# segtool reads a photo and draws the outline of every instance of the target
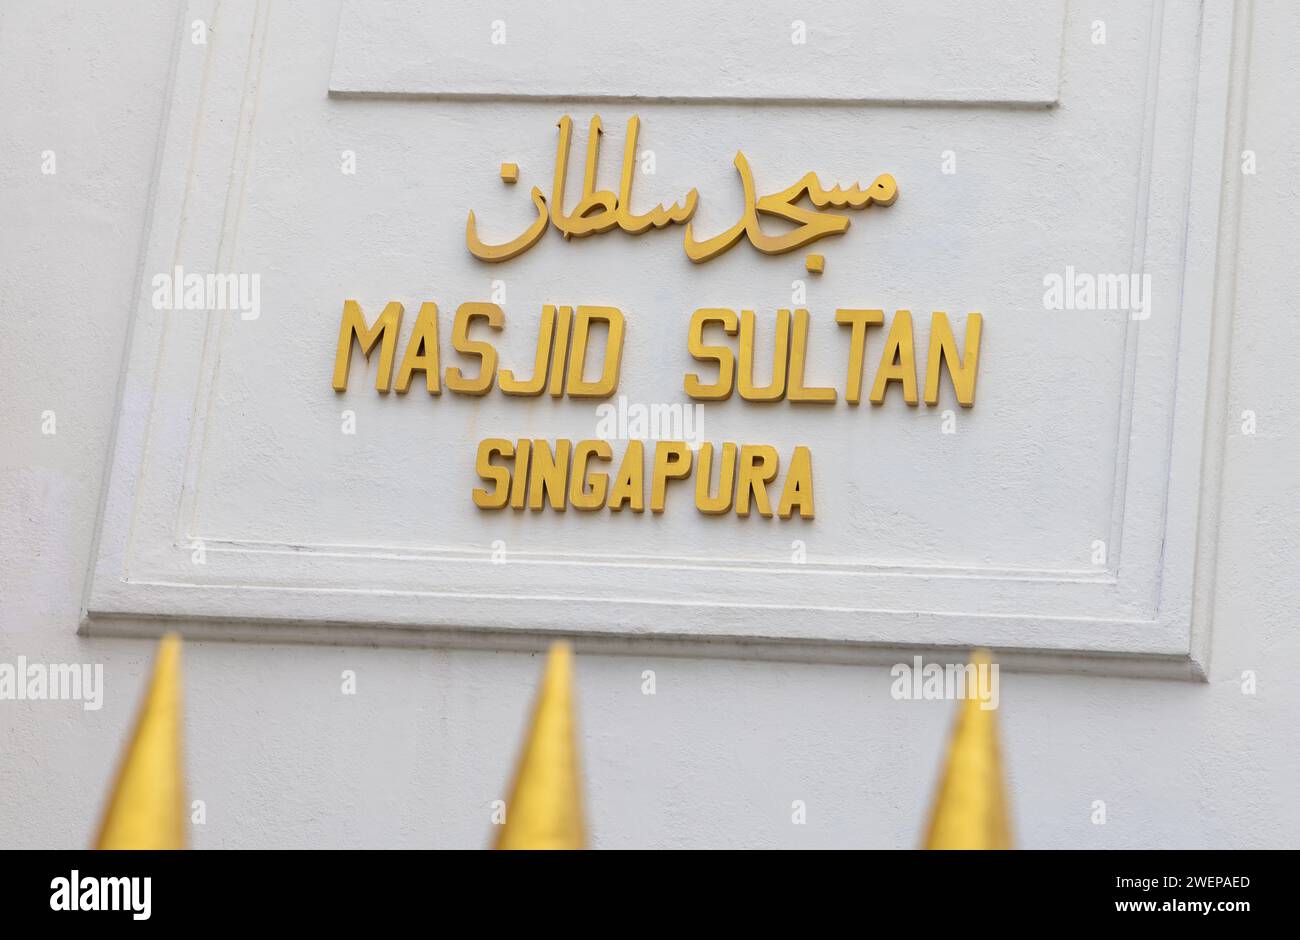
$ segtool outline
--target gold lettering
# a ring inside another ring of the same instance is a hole
[[[797,446],[793,452],[778,509],[778,516],[783,519],[788,519],[797,507],[801,518],[808,519],[814,518],[814,508],[811,454],[807,446]]]
[[[394,387],[399,394],[407,394],[414,371],[421,371],[425,373],[427,392],[432,395],[441,394],[438,341],[437,306],[430,301],[421,305],[415,326],[402,360]]]
[[[966,323],[966,352],[964,357],[958,357],[955,339],[945,312],[934,312],[932,316],[924,396],[926,405],[937,405],[939,397],[941,363],[946,361],[956,397],[961,407],[973,406],[982,326],[982,315],[974,311],[968,315]]]
[[[480,442],[477,455],[476,470],[482,479],[495,484],[491,491],[479,488],[473,489],[472,496],[474,504],[482,509],[500,509],[506,507],[510,486],[510,470],[505,467],[495,465],[490,461],[494,454],[499,454],[504,458],[512,458],[515,449],[509,440],[490,438]]]
[[[569,345],[569,339],[572,316],[572,309],[567,306],[560,306],[557,311],[549,389],[550,397],[558,398],[563,396]]]
[[[452,339],[453,348],[462,354],[479,357],[480,367],[476,378],[466,378],[459,367],[450,366],[446,369],[445,380],[447,386],[451,391],[462,394],[477,396],[485,395],[491,388],[495,379],[497,356],[495,348],[488,342],[468,339],[468,331],[474,321],[484,319],[493,330],[501,330],[505,316],[499,306],[491,303],[469,302],[460,305],[455,316]]]
[[[803,383],[806,366],[807,339],[810,319],[808,311],[801,308],[794,311],[793,336],[791,347],[787,399],[793,402],[834,403],[836,399],[836,391],[831,387],[805,387]]]
[[[724,346],[707,346],[703,344],[703,333],[706,326],[713,323],[719,323],[726,334],[735,335],[738,328],[738,318],[733,310],[725,308],[699,308],[692,314],[688,334],[688,349],[693,358],[702,362],[716,361],[718,365],[718,378],[712,385],[705,385],[697,373],[687,373],[684,378],[684,387],[687,394],[695,400],[718,401],[729,399],[734,391],[735,358],[731,348]]]
[[[565,211],[564,202],[573,131],[573,119],[565,114],[560,120],[550,200],[536,186],[530,191],[537,216],[519,236],[503,244],[487,244],[479,238],[474,211],[467,214],[466,243],[474,257],[493,263],[509,260],[532,247],[542,238],[549,224],[561,232],[566,240],[607,232],[616,227],[631,235],[676,224],[685,224],[684,249],[691,262],[703,263],[730,249],[744,236],[758,251],[768,254],[786,253],[831,235],[842,235],[850,225],[848,217],[823,211],[829,209],[863,209],[870,205],[891,206],[897,196],[897,184],[890,174],[880,174],[865,190],[860,183],[824,189],[817,174],[810,172],[783,190],[760,197],[755,192],[752,170],[742,151],[736,153],[733,163],[741,179],[745,207],[736,223],[716,236],[697,242],[691,222],[698,203],[698,191],[693,187],[681,202],[667,208],[661,203],[645,214],[634,214],[631,204],[640,120],[635,114],[628,119],[618,193],[596,189],[602,122],[597,114],[590,119],[584,166],[582,195],[571,213]],[[795,226],[780,235],[768,235],[759,223],[760,214],[776,217]],[[502,163],[500,177],[507,185],[516,183],[520,174],[516,163]],[[809,256],[807,269],[819,273],[825,268],[822,256]],[[814,208],[810,209],[797,204],[806,197]]]
[[[608,508],[613,511],[621,511],[625,502],[633,511],[639,513],[644,511],[644,450],[642,441],[632,439],[629,443],[609,494]]]
[[[609,443],[603,440],[582,440],[576,444],[573,453],[569,493],[569,502],[579,511],[591,511],[600,509],[604,505],[608,484],[608,473],[587,473],[587,462],[593,457],[606,462],[612,460],[612,451]]]
[[[736,513],[742,517],[749,517],[751,495],[760,515],[770,517],[772,513],[765,485],[777,476],[779,459],[776,449],[768,445],[741,445],[736,497]]]
[[[574,326],[572,344],[568,367],[567,395],[572,398],[604,398],[612,394],[617,386],[620,369],[625,329],[624,317],[616,307],[579,306]],[[595,322],[604,322],[608,329],[601,377],[596,382],[586,382],[583,378],[587,348],[591,326]]]
[[[531,379],[524,381],[517,380],[511,370],[503,369],[498,373],[498,384],[504,394],[514,396],[538,396],[545,390],[547,378],[547,369],[551,354],[552,337],[556,320],[556,311],[554,305],[544,305],[540,322],[533,374]]]
[[[729,441],[723,444],[721,457],[719,463],[719,479],[717,495],[712,497],[709,492],[711,486],[713,445],[707,442],[701,445],[696,472],[696,506],[701,513],[714,515],[726,513],[732,508],[736,469],[737,446]]]
[[[766,387],[754,386],[755,330],[755,313],[751,310],[742,310],[739,333],[740,359],[738,375],[739,393],[744,400],[766,402],[779,400],[784,397],[789,355],[790,310],[780,309],[777,314],[773,360],[772,379]]]
[[[528,508],[536,512],[544,509],[544,498],[549,501],[552,509],[563,512],[566,508],[566,491],[571,443],[568,439],[556,440],[554,455],[547,440],[533,440],[529,485]]]
[[[395,301],[387,304],[372,326],[367,327],[363,313],[358,302],[354,300],[345,300],[340,327],[333,380],[333,389],[340,392],[346,391],[352,351],[352,341],[354,337],[363,355],[368,359],[376,342],[381,342],[380,359],[374,387],[385,394],[390,388],[397,339],[403,312],[403,305]]]
[[[865,352],[866,334],[868,326],[884,324],[884,315],[882,310],[870,310],[841,308],[836,311],[836,322],[851,326],[851,337],[845,395],[845,400],[852,405],[857,405],[860,401]]]
[[[685,442],[677,441],[660,441],[656,444],[652,474],[651,511],[655,513],[662,513],[665,507],[666,485],[668,479],[680,479],[689,475],[692,463],[692,452]]]
[[[911,312],[904,310],[898,310],[890,329],[870,396],[871,404],[883,404],[888,383],[892,381],[902,382],[904,401],[909,405],[918,404]]]
[[[530,439],[521,439],[517,442],[514,475],[511,483],[510,500],[510,508],[517,510],[522,510],[526,507],[527,499],[527,489],[532,443]]]

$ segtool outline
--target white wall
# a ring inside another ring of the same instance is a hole
[[[88,843],[152,653],[151,641],[77,636],[157,144],[163,117],[175,20],[169,3],[0,5],[0,260],[0,661],[103,662],[108,696],[99,713],[69,702],[0,702],[0,847],[75,847]],[[1244,88],[1228,118],[1259,157],[1259,174],[1240,179],[1237,250],[1219,297],[1232,299],[1228,395],[1209,415],[1224,430],[1216,571],[1198,573],[1198,589],[1213,592],[1209,683],[1004,672],[1001,716],[1018,838],[1027,847],[1296,846],[1300,817],[1291,785],[1300,769],[1294,726],[1300,695],[1288,672],[1300,666],[1298,560],[1300,556],[1300,429],[1290,376],[1299,333],[1289,286],[1297,241],[1295,109],[1300,73],[1285,39],[1300,33],[1300,8],[1281,1],[1247,3]],[[207,801],[208,823],[193,833],[196,847],[481,846],[489,841],[489,803],[503,794],[540,661],[514,653],[194,642],[186,645],[188,765],[193,797]],[[907,847],[917,841],[951,713],[950,704],[893,702],[886,668],[638,656],[582,656],[579,693],[592,833],[597,846],[734,846]],[[339,695],[339,673],[357,670],[359,695]],[[1258,435],[1237,433],[1245,408],[1258,414]],[[790,825],[790,802],[808,803],[808,825]],[[1239,676],[1258,671],[1259,694],[1242,696]],[[641,672],[656,669],[658,695],[641,695]],[[57,153],[58,174],[40,174],[41,151]],[[1089,823],[1094,799],[1109,806],[1106,826]],[[56,412],[58,434],[41,435],[42,412]]]

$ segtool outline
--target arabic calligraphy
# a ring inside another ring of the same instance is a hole
[[[615,228],[632,235],[677,224],[685,226],[683,241],[685,255],[694,263],[704,263],[731,249],[744,236],[757,251],[772,255],[790,252],[829,236],[843,234],[850,226],[850,217],[826,210],[863,209],[873,204],[887,208],[897,199],[897,184],[891,174],[881,174],[865,187],[858,183],[826,189],[813,171],[781,191],[757,196],[752,172],[744,153],[738,151],[733,162],[740,177],[745,206],[736,224],[711,237],[696,240],[693,218],[699,203],[699,191],[693,187],[682,200],[667,207],[661,204],[640,215],[632,210],[632,189],[640,121],[635,115],[628,119],[618,193],[597,189],[596,170],[603,127],[599,116],[592,116],[587,140],[581,197],[572,211],[564,211],[565,192],[572,142],[573,119],[566,115],[558,121],[559,133],[550,199],[535,185],[530,192],[537,216],[516,238],[501,244],[488,244],[479,237],[475,212],[469,211],[466,229],[467,246],[474,257],[491,264],[510,260],[535,246],[552,226],[567,240],[605,233]],[[759,215],[773,216],[793,224],[794,228],[776,236],[763,230]],[[502,163],[501,179],[510,185],[518,181],[519,167],[513,163]],[[809,255],[805,264],[811,273],[821,273],[826,265],[823,255]],[[812,209],[799,205],[806,198]]]

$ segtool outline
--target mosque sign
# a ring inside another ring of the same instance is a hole
[[[141,635],[172,626],[218,636],[535,648],[559,633],[593,647],[860,661],[914,647],[996,647],[1044,666],[1195,676],[1208,641],[1192,578],[1205,541],[1200,498],[1217,350],[1211,340],[1230,25],[1222,11],[1179,6],[1125,23],[1125,53],[1095,42],[1084,15],[1059,1],[1020,7],[977,0],[942,18],[929,3],[884,3],[871,21],[835,3],[801,21],[770,0],[705,8],[679,0],[623,11],[617,23],[580,0],[554,14],[511,2],[490,17],[444,2],[377,6],[344,0],[336,26],[290,23],[265,6],[237,5],[205,45],[184,45],[173,78],[84,632]],[[289,45],[278,32],[323,31]]]

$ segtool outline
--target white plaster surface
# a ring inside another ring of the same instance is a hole
[[[137,300],[84,633],[146,634],[177,618],[208,636],[348,640],[368,633],[385,646],[412,640],[536,647],[548,631],[581,635],[590,650],[653,648],[699,640],[790,658],[861,662],[906,646],[991,646],[1062,658],[1093,671],[1204,676],[1209,620],[1192,605],[1197,523],[1217,524],[1201,493],[1207,403],[1222,396],[1211,374],[1227,352],[1210,337],[1232,27],[1226,6],[1125,6],[1102,44],[1079,18],[1064,35],[1052,4],[1015,15],[1055,39],[1067,79],[1058,107],[1012,107],[992,89],[967,102],[883,107],[790,101],[759,88],[745,106],[685,98],[599,102],[611,132],[635,103],[657,168],[637,173],[641,199],[703,191],[696,225],[722,227],[737,209],[732,156],[744,147],[762,192],[817,169],[838,181],[894,173],[904,198],[859,214],[849,234],[827,245],[828,273],[808,280],[798,254],[770,259],[745,246],[698,267],[682,258],[680,230],[566,242],[554,233],[511,264],[488,268],[466,253],[461,232],[472,209],[490,238],[524,215],[520,191],[492,178],[501,158],[519,161],[524,183],[548,181],[557,103],[492,95],[434,101],[402,70],[382,98],[320,95],[330,65],[375,59],[355,49],[391,47],[398,63],[428,26],[405,5],[366,17],[345,6],[337,24],[317,7],[191,0],[186,14],[211,22],[211,41],[196,45],[180,30],[140,281],[181,266],[261,277],[260,316],[156,308],[152,285]],[[806,380],[824,383],[846,370],[836,306],[916,310],[924,338],[930,309],[950,310],[959,330],[972,309],[986,317],[977,408],[961,409],[947,392],[935,407],[833,407],[731,400],[703,405],[701,438],[811,447],[817,521],[701,516],[677,484],[667,513],[481,512],[463,495],[477,483],[471,456],[478,436],[603,437],[590,400],[369,394],[359,376],[343,397],[324,385],[340,300],[438,302],[445,312],[489,289],[503,293],[502,363],[532,363],[532,328],[540,302],[618,304],[629,322],[619,395],[637,404],[681,402],[688,313],[702,303],[757,309],[765,323],[786,302],[812,309]],[[860,28],[834,9],[819,15],[811,44],[791,43],[783,15],[771,4],[750,10],[737,36],[766,36],[770,73],[844,78],[823,34]],[[468,55],[529,66],[537,46],[573,44],[563,22],[510,15],[514,39],[496,46],[472,10],[429,6]],[[1149,278],[1143,309],[1043,310],[1043,272],[1073,268]],[[893,7],[892,36],[928,51],[885,69],[891,81],[931,81],[947,40],[915,7]],[[659,8],[638,8],[584,25],[585,43],[601,51],[665,28]],[[688,30],[691,55],[655,69],[707,89],[723,33]],[[1016,43],[1015,31],[963,5],[974,45]],[[561,74],[554,89],[582,92],[580,76]],[[944,149],[961,154],[958,173],[941,172]],[[357,173],[339,173],[336,153],[356,155]],[[974,79],[984,65],[957,58],[951,66]],[[345,407],[357,433],[339,433]]]
[[[69,702],[0,702],[0,847],[80,846],[89,839],[151,655],[150,640],[78,635],[138,274],[177,26],[170,3],[0,4],[0,141],[0,407],[0,661],[103,662],[108,685],[104,709],[90,713]],[[1018,841],[1029,847],[1295,846],[1300,836],[1294,786],[1300,767],[1296,741],[1300,548],[1300,428],[1292,376],[1298,336],[1291,281],[1297,237],[1297,66],[1285,39],[1300,30],[1300,12],[1288,2],[1245,2],[1237,27],[1228,139],[1257,153],[1259,174],[1235,179],[1240,154],[1227,153],[1221,229],[1233,232],[1212,298],[1227,394],[1206,408],[1205,479],[1217,505],[1214,531],[1200,531],[1196,591],[1211,626],[1208,683],[1018,671],[1003,673],[1001,714]],[[188,764],[193,797],[207,801],[208,823],[194,830],[195,846],[479,846],[488,842],[490,802],[502,796],[540,659],[519,652],[197,641],[186,645]],[[887,667],[637,654],[580,657],[579,692],[591,825],[596,846],[910,846],[918,839],[952,709],[945,703],[894,702]],[[337,13],[322,3],[323,28],[307,27],[284,55],[324,64],[318,82],[323,99]],[[281,171],[306,173],[288,137]],[[340,672],[357,671],[358,695],[339,695]],[[792,800],[807,802],[808,825],[790,825]],[[40,175],[41,151],[57,152],[58,174]],[[1258,695],[1241,694],[1242,670],[1258,672]],[[1089,823],[1095,799],[1107,802],[1107,825]],[[42,412],[57,413],[58,434],[41,435]],[[657,672],[657,695],[640,693],[645,669]],[[1257,414],[1257,435],[1238,432],[1246,409]],[[898,119],[923,125],[933,115],[922,109]],[[832,266],[854,234],[828,251]]]

